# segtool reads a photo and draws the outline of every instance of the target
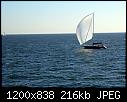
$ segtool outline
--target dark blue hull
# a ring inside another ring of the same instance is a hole
[[[106,47],[104,46],[96,46],[90,45],[92,46],[82,46],[86,49],[106,49]]]

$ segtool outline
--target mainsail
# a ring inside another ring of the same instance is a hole
[[[83,18],[80,22],[77,27],[76,32],[77,37],[80,44],[81,45],[85,43],[91,39],[92,39],[94,30],[94,13],[92,13],[88,15]]]

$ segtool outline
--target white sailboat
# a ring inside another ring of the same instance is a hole
[[[88,15],[83,18],[79,23],[76,30],[76,34],[79,42],[81,46],[82,46],[86,49],[95,49],[106,48],[106,46],[105,46],[101,43],[93,43],[93,45],[86,45],[85,43],[92,39],[94,32],[94,13],[92,13]]]

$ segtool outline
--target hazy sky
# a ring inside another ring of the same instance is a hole
[[[126,32],[126,1],[2,1],[1,4],[1,33],[5,32],[8,33],[74,33],[76,32],[76,28],[81,19],[88,14],[94,12],[95,14],[95,33],[98,32]]]

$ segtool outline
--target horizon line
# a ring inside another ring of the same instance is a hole
[[[17,35],[30,34],[76,34],[76,32],[70,32],[66,33],[68,32],[62,32],[64,33],[60,32],[59,32],[57,33],[5,33],[7,35],[15,35],[19,34]],[[125,32],[97,32],[93,34],[100,33],[127,33]],[[0,34],[3,35],[4,33]]]

